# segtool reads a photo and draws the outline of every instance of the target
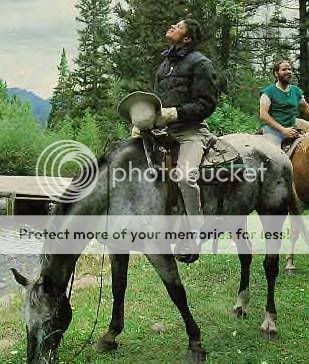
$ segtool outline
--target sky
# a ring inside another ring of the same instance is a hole
[[[40,96],[44,98],[50,97],[53,89],[56,85],[58,73],[57,66],[59,64],[61,52],[63,47],[66,49],[67,55],[72,66],[72,60],[77,54],[77,48],[78,44],[77,40],[76,23],[75,18],[77,14],[75,7],[76,0],[0,0],[0,78],[6,81],[9,87],[18,87],[33,91]]]

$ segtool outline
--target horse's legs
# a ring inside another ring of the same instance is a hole
[[[267,299],[265,317],[263,322],[261,326],[261,330],[271,335],[273,335],[277,333],[276,321],[277,315],[274,296],[276,280],[279,272],[279,255],[266,254],[263,264],[266,276],[267,282]]]
[[[112,278],[112,287],[113,301],[112,318],[110,322],[109,328],[105,335],[102,336],[98,341],[95,346],[96,352],[102,352],[117,349],[117,344],[115,338],[122,332],[124,325],[124,303],[125,293],[127,285],[127,273],[128,269],[129,255],[110,255],[111,262]]]
[[[247,225],[246,220],[242,222],[244,223],[238,225],[238,228],[241,228],[244,234],[236,234],[236,232],[231,236],[237,245],[238,255],[240,262],[241,268],[240,281],[238,293],[237,300],[233,308],[233,312],[240,318],[247,318],[247,308],[249,303],[250,295],[249,287],[250,273],[250,268],[252,260],[252,246],[251,242],[247,237]]]
[[[295,271],[296,267],[294,263],[294,255],[295,243],[297,242],[292,241],[291,244],[291,254],[287,254],[286,257],[286,259],[285,272],[288,274],[294,273],[292,272]]]
[[[301,233],[299,227],[298,229],[299,223],[299,218],[301,218],[301,210],[294,212],[296,216],[292,215],[290,215],[291,227],[291,233],[290,244],[291,242],[290,250],[289,254],[286,255],[286,262],[285,271],[288,273],[292,273],[296,268],[294,264],[294,256],[295,246],[298,239]]]
[[[304,207],[298,197],[294,182],[293,182],[292,191],[292,197],[290,205],[290,209],[291,233],[291,246],[290,251],[288,255],[286,255],[286,261],[285,272],[290,273],[296,269],[294,262],[294,256],[295,246],[298,239],[300,235],[299,223],[300,223],[299,219],[303,213]],[[304,167],[303,164],[303,159],[301,155],[302,153],[296,150],[292,158],[292,161],[294,173],[294,179],[296,183],[296,179],[301,180],[307,180],[301,175],[299,176],[300,171],[302,171]]]
[[[233,309],[234,313],[240,318],[247,318],[247,308],[249,303],[250,295],[249,287],[250,273],[250,268],[252,260],[252,254],[239,254],[238,256],[240,261],[241,269],[240,281],[237,299]]]
[[[147,257],[157,272],[164,284],[170,297],[178,309],[184,321],[186,327],[186,331],[189,338],[189,346],[188,348],[191,359],[194,363],[199,363],[206,359],[206,352],[202,347],[201,342],[200,329],[193,317],[188,306],[186,293],[180,278],[175,260],[172,255],[148,255]]]
[[[265,317],[263,322],[261,326],[261,330],[269,335],[276,335],[277,331],[276,322],[277,314],[275,302],[275,290],[276,280],[279,273],[279,252],[281,244],[281,238],[274,239],[273,238],[269,239],[266,239],[266,253],[265,258],[263,263],[264,269],[266,275],[267,283],[267,299]],[[276,217],[276,223],[275,225],[270,216],[268,217],[261,218],[262,224],[263,224],[264,234],[272,234],[273,237],[275,232],[281,232],[285,218],[283,215],[281,221],[279,221],[279,216]],[[274,230],[274,225],[276,227]]]

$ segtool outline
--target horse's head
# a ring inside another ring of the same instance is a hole
[[[47,363],[51,364],[56,362],[57,350],[62,337],[69,325],[72,318],[72,312],[70,304],[65,292],[60,292],[53,283],[50,277],[46,276],[40,277],[36,282],[31,282],[14,269],[12,269],[14,275],[17,282],[26,288],[27,292],[24,307],[24,314],[26,323],[27,335],[27,362],[32,364]]]

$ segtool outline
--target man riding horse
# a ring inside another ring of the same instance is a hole
[[[260,117],[264,123],[262,127],[263,135],[269,140],[280,147],[284,139],[288,139],[292,140],[297,138],[304,133],[309,132],[309,122],[305,120],[296,117],[299,109],[301,109],[307,118],[309,115],[309,105],[306,101],[302,90],[298,87],[291,84],[292,72],[292,68],[291,63],[287,60],[281,60],[273,65],[273,73],[276,78],[276,82],[264,88],[260,98]],[[299,156],[295,158],[295,144],[293,144],[294,148],[288,153],[292,161],[294,173],[294,180],[297,192],[304,202],[307,189],[300,188],[299,180],[303,186],[307,184],[305,177],[306,175],[306,159],[302,158],[305,154],[301,152],[301,160],[295,163]],[[295,267],[293,261],[293,256],[295,240],[291,248],[291,254],[287,255],[286,271],[292,271]]]
[[[259,166],[265,166],[265,174],[258,173],[257,178],[229,184],[228,188],[220,188],[220,194],[216,193],[217,185],[213,184],[203,186],[204,215],[219,214],[236,216],[243,232],[247,232],[246,216],[255,210],[259,214],[265,234],[270,235],[266,240],[266,252],[263,264],[267,281],[267,296],[264,319],[260,328],[269,337],[277,334],[275,292],[276,281],[279,271],[279,253],[282,240],[275,237],[275,232],[281,232],[287,213],[298,215],[297,201],[292,181],[292,169],[288,157],[278,148],[267,141],[261,143],[261,136],[245,134],[235,134],[222,137],[232,145],[236,146],[246,168],[257,170]],[[168,30],[169,37],[175,39],[174,44],[158,71],[156,87],[162,98],[163,107],[161,112],[161,100],[156,95],[152,105],[154,110],[162,113],[157,125],[166,125],[180,142],[181,158],[187,157],[186,151],[196,148],[190,162],[197,169],[200,162],[202,144],[212,137],[201,125],[203,117],[211,114],[217,103],[213,69],[210,62],[203,56],[191,49],[195,44],[195,33],[187,27],[187,20]],[[150,167],[145,155],[144,140],[130,139],[121,143],[101,160],[97,183],[91,193],[82,199],[66,205],[62,204],[57,207],[54,219],[59,219],[61,231],[73,231],[87,222],[77,224],[75,217],[91,216],[112,217],[116,231],[121,224],[117,217],[145,217],[130,226],[133,232],[148,221],[149,216],[161,216],[165,214],[168,190],[162,181],[149,181],[135,173],[129,178],[119,179],[111,186],[111,172],[122,170],[128,178],[131,167],[138,168],[144,174]],[[56,247],[56,251],[66,252],[68,247],[76,246],[63,241],[45,242],[41,268],[37,279],[31,282],[14,269],[16,281],[27,289],[24,308],[27,332],[27,360],[28,364],[41,363],[55,364],[58,347],[72,319],[72,310],[67,292],[68,283],[73,274],[77,260],[89,242],[84,238],[78,245],[78,251],[70,254],[54,254],[52,247]],[[185,325],[188,338],[188,362],[199,364],[206,358],[206,352],[202,344],[201,331],[190,310],[187,298],[170,245],[166,245],[166,253],[158,251],[157,242],[147,241],[148,253],[144,252],[162,280],[171,299],[177,307]],[[95,348],[99,353],[117,349],[116,339],[124,329],[125,298],[129,258],[129,251],[123,252],[118,245],[111,257],[113,307],[109,328],[97,341]],[[252,255],[252,245],[248,236],[243,234],[239,238],[234,228],[233,239],[237,246],[241,268],[240,281],[236,304],[233,310],[238,317],[246,317],[250,294],[249,284]],[[297,215],[291,237],[300,231],[306,236],[306,228]],[[74,179],[68,191],[75,191],[81,178]],[[200,190],[188,184],[198,198]],[[108,218],[109,228],[112,232],[112,218]],[[101,219],[103,225],[98,229],[106,229],[105,219]],[[200,203],[196,203],[195,210],[186,212],[196,213]],[[278,217],[275,225],[270,216]],[[81,176],[86,175],[87,168],[81,171]],[[154,124],[156,112],[150,121]],[[54,226],[56,220],[52,220],[50,226]],[[110,360],[103,357],[99,362]],[[128,104],[128,97],[123,105]]]
[[[216,77],[212,62],[195,49],[201,41],[201,31],[199,23],[192,19],[185,19],[170,27],[165,34],[170,47],[162,53],[164,59],[156,73],[154,90],[161,100],[163,106],[155,122],[155,127],[161,128],[166,127],[168,132],[179,144],[179,152],[177,161],[178,183],[183,199],[187,216],[195,216],[189,220],[189,228],[194,232],[198,232],[204,221],[201,207],[200,190],[197,182],[198,176],[198,171],[204,152],[203,148],[213,144],[216,138],[209,131],[203,120],[214,112],[217,102],[217,94]],[[192,254],[179,254],[176,259],[186,262],[191,262]],[[135,126],[132,131],[132,136],[139,136],[140,130]],[[189,244],[184,250],[189,250]]]
[[[295,85],[290,84],[292,76],[292,67],[290,62],[286,60],[281,60],[274,65],[273,69],[273,73],[276,78],[276,82],[264,88],[261,95],[260,102],[260,117],[264,123],[262,127],[263,135],[277,145],[281,146],[283,139],[287,138],[296,139],[299,135],[299,129],[305,131],[309,131],[309,123],[305,120],[296,118],[299,107],[309,117],[309,105],[304,98],[303,91]]]

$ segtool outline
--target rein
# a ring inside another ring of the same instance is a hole
[[[105,257],[105,244],[103,244],[103,253],[101,257],[100,268],[100,284],[99,291],[98,302],[95,320],[91,331],[88,337],[79,350],[76,352],[68,363],[72,363],[85,349],[91,341],[97,324],[98,322],[98,318],[102,302],[103,290],[103,272]],[[106,220],[106,232],[108,227],[108,220],[110,205],[110,169],[107,163],[107,197]],[[70,301],[73,285],[75,274],[76,263],[75,262],[72,274],[69,292],[68,299]],[[108,143],[108,138],[104,148],[104,151]]]
[[[101,257],[100,272],[100,284],[98,302],[95,320],[91,331],[88,337],[81,347],[73,356],[68,362],[68,363],[72,363],[85,349],[91,341],[98,321],[98,318],[102,301],[103,287],[103,270],[105,254],[105,244],[103,253]]]
[[[75,277],[76,267],[76,263],[74,263],[73,272],[72,271],[70,286],[68,296],[68,301],[70,302],[71,297],[72,293],[73,285]]]

